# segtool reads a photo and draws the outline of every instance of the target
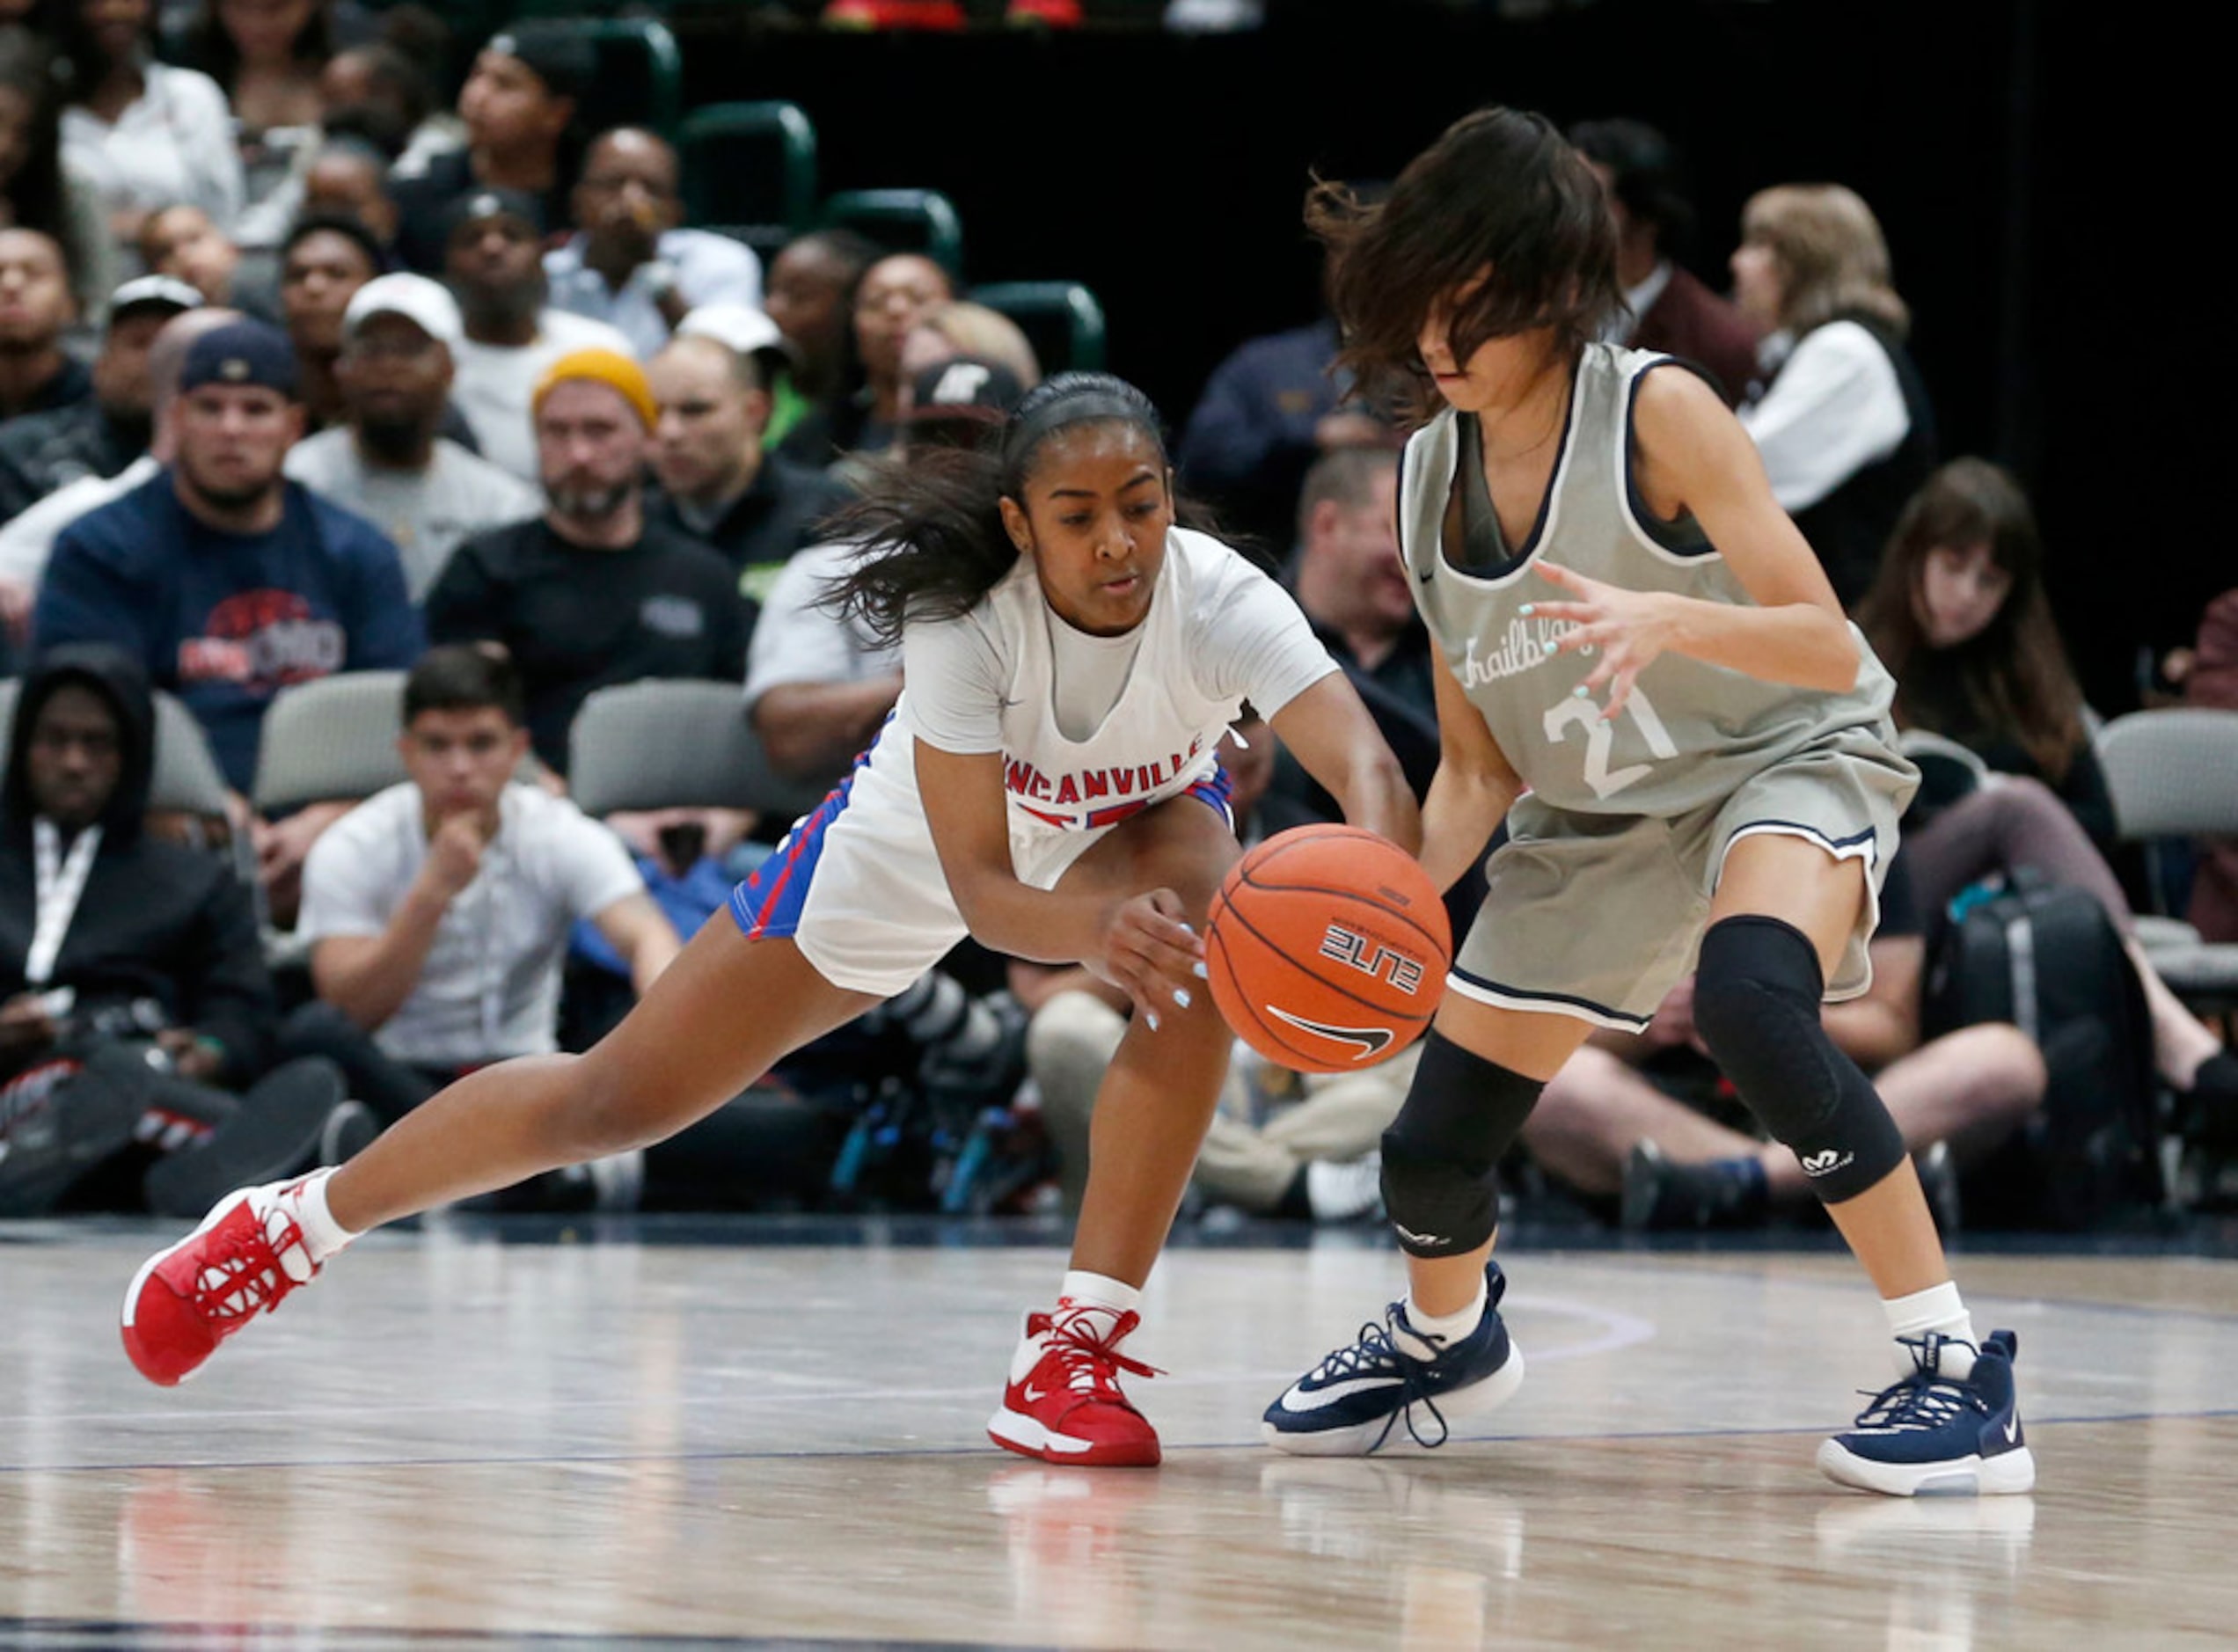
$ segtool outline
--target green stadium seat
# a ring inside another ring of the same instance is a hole
[[[1101,370],[1106,365],[1108,333],[1104,310],[1092,290],[1080,282],[1066,281],[994,282],[972,289],[967,297],[1009,318],[1025,333],[1046,373]]]
[[[589,41],[597,55],[596,81],[580,100],[578,124],[581,131],[593,134],[622,125],[642,125],[673,141],[677,137],[683,113],[682,56],[674,35],[662,23],[651,18],[569,16],[552,18]]]
[[[821,226],[852,228],[893,252],[923,252],[942,266],[954,278],[961,275],[962,255],[962,228],[960,216],[951,199],[939,191],[919,188],[847,190],[827,197],[818,217]]]
[[[695,110],[684,120],[677,136],[687,223],[735,237],[768,258],[811,224],[815,211],[817,138],[813,124],[797,104],[773,101],[719,103]]]

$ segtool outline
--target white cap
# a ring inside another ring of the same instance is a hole
[[[676,325],[677,336],[698,336],[713,339],[742,357],[772,349],[791,357],[793,347],[763,310],[740,303],[712,303],[692,309]]]
[[[152,304],[165,305],[178,312],[202,307],[204,296],[190,284],[172,277],[151,273],[128,281],[117,288],[110,296],[110,314],[116,315],[135,308]]]
[[[354,337],[367,320],[378,314],[399,315],[421,327],[430,338],[450,348],[455,348],[464,339],[463,319],[455,299],[443,285],[424,276],[404,272],[379,275],[361,287],[347,303],[343,319],[344,338]]]

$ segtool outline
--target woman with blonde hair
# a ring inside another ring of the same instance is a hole
[[[1844,607],[1853,607],[1869,588],[1882,550],[1906,500],[1927,479],[1936,457],[1932,412],[1920,378],[1904,347],[1911,315],[1891,283],[1887,242],[1871,209],[1854,192],[1837,184],[1779,186],[1756,194],[1744,208],[1742,244],[1731,257],[1735,303],[1766,334],[1759,352],[1766,383],[1739,416],[1759,448],[1778,502],[1792,515],[1821,561]]]

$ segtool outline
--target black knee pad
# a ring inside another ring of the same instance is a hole
[[[1386,1207],[1403,1250],[1424,1259],[1464,1254],[1489,1241],[1496,1227],[1498,1204],[1494,1170],[1518,1134],[1544,1085],[1466,1051],[1433,1029],[1425,1037],[1423,1053],[1404,1105],[1382,1139],[1382,1188]]]
[[[1824,977],[1811,941],[1792,925],[1767,916],[1744,915],[1715,923],[1703,937],[1694,992],[1693,1023],[1715,1058],[1769,1134],[1796,1152],[1819,1199],[1836,1203],[1866,1192],[1906,1157],[1900,1133],[1865,1075],[1827,1036],[1819,1018]]]

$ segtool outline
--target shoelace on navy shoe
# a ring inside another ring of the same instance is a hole
[[[1413,1359],[1395,1344],[1391,1328],[1391,1314],[1388,1311],[1385,1323],[1365,1322],[1361,1327],[1355,1343],[1330,1353],[1314,1373],[1327,1381],[1355,1375],[1379,1375],[1395,1370],[1401,1383],[1400,1406],[1387,1418],[1368,1451],[1380,1450],[1402,1416],[1411,1437],[1423,1449],[1436,1449],[1450,1438],[1450,1429],[1432,1398],[1426,1378],[1429,1363]],[[1438,1429],[1436,1439],[1427,1438],[1415,1422],[1414,1407],[1418,1404],[1427,1410]],[[1419,1339],[1437,1350],[1444,1349],[1444,1338],[1425,1334]]]
[[[1920,1351],[1923,1362],[1909,1375],[1879,1392],[1860,1390],[1871,1402],[1856,1418],[1855,1427],[1928,1433],[1946,1426],[1970,1411],[1986,1413],[1987,1406],[1971,1384],[1941,1375],[1926,1356],[1934,1352],[1926,1338],[1898,1338],[1899,1343]]]

